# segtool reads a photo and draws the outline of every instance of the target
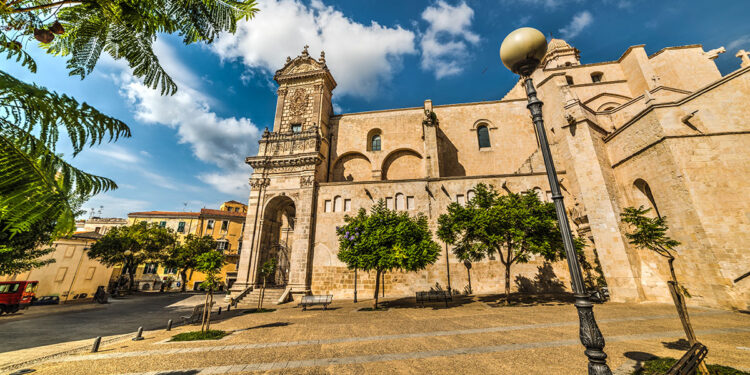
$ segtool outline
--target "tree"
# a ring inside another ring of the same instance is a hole
[[[673,300],[687,337],[692,346],[697,340],[689,318],[684,296],[690,297],[689,293],[678,281],[675,273],[673,264],[675,257],[673,253],[681,243],[666,235],[669,229],[666,216],[649,217],[650,208],[646,209],[641,205],[639,208],[627,207],[621,214],[621,221],[629,225],[631,230],[625,234],[631,244],[642,249],[650,250],[667,259],[671,278],[668,284]],[[701,362],[701,368],[708,375],[705,363]]]
[[[166,249],[174,245],[176,238],[171,229],[160,227],[157,223],[148,224],[143,221],[129,226],[115,227],[111,229],[88,250],[87,254],[90,258],[95,259],[108,266],[122,265],[124,271],[128,271],[130,288],[134,289],[134,275],[138,266],[147,261],[157,261],[164,258]]]
[[[165,267],[171,267],[179,269],[180,275],[182,280],[181,291],[185,292],[188,279],[187,274],[189,270],[196,269],[197,265],[197,259],[200,255],[213,250],[216,248],[216,241],[210,236],[197,236],[192,234],[188,234],[183,243],[172,247],[171,249],[167,249],[167,254],[164,260]]]
[[[397,270],[406,271],[416,271],[424,269],[429,265],[435,263],[440,254],[440,247],[432,238],[432,234],[429,229],[427,219],[422,213],[415,217],[411,217],[405,212],[399,212],[387,209],[382,200],[372,207],[369,216],[364,209],[360,209],[357,215],[353,217],[347,215],[344,219],[346,224],[337,228],[339,243],[338,259],[347,264],[349,268],[361,269],[367,271],[376,270],[374,297],[374,308],[377,309],[381,274],[387,271]]]
[[[69,57],[67,66],[71,74],[83,78],[93,70],[103,52],[117,59],[125,59],[137,77],[142,77],[146,85],[154,88],[161,87],[162,94],[173,94],[178,88],[161,66],[151,47],[158,33],[180,34],[185,44],[200,42],[210,43],[222,32],[235,32],[237,19],[252,17],[257,10],[254,1],[211,0],[180,2],[168,0],[148,0],[136,2],[129,0],[96,1],[72,0],[0,0],[0,54],[21,64],[32,72],[36,72],[36,63],[26,50],[32,37],[51,54]],[[74,229],[74,217],[70,199],[90,196],[118,187],[112,180],[84,172],[72,166],[54,151],[62,128],[70,139],[74,157],[85,147],[130,136],[130,130],[123,122],[103,114],[87,104],[35,85],[22,82],[0,70],[0,177],[0,220],[12,234],[30,230],[34,223],[51,218],[56,222],[56,234],[68,234]]]
[[[258,311],[262,311],[262,306],[266,285],[267,278],[275,272],[276,268],[276,259],[269,259],[263,263],[260,270],[260,274],[263,280],[263,284],[262,286],[259,300]]]
[[[520,194],[512,193],[501,195],[491,186],[480,184],[475,187],[475,196],[464,206],[454,202],[448,206],[448,213],[440,216],[438,220],[438,237],[445,242],[454,247],[453,252],[461,260],[479,261],[487,257],[498,256],[505,272],[505,301],[507,305],[510,292],[510,280],[511,266],[516,263],[526,263],[532,254],[537,254],[549,261],[554,261],[564,256],[562,242],[558,227],[554,205],[541,201],[534,191],[528,191]]]
[[[213,303],[213,290],[217,288],[221,280],[217,276],[225,262],[223,252],[213,249],[212,250],[201,254],[196,258],[197,262],[196,269],[205,274],[205,280],[200,284],[206,291],[206,297],[201,328],[201,332],[205,332],[210,330],[210,321],[211,307]]]
[[[54,262],[54,258],[50,258],[42,260],[40,258],[54,251],[54,248],[49,247],[55,225],[54,221],[40,221],[33,224],[28,231],[22,232],[12,237],[11,231],[0,231],[0,276],[16,274],[49,264]],[[0,228],[4,227],[4,222],[0,221]]]

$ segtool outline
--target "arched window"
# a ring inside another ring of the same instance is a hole
[[[486,125],[482,125],[477,128],[477,134],[479,146],[481,148],[487,148],[491,147],[488,129]]]
[[[371,151],[380,151],[381,149],[381,136],[378,134],[372,136],[370,144],[371,146]]]
[[[334,199],[334,212],[341,212],[343,207],[342,206],[342,200],[341,196],[336,196]]]
[[[601,82],[603,79],[603,73],[601,72],[593,72],[595,73],[591,73],[592,82],[597,83],[597,82]]]
[[[569,85],[573,85],[574,83],[574,81],[572,77],[570,76],[565,76],[567,84]]]
[[[401,193],[397,193],[395,196],[395,209],[398,210],[404,210],[405,208],[405,196]]]
[[[539,187],[534,187],[532,190],[538,197],[541,201],[545,201],[545,197],[546,198],[541,188]]]
[[[469,190],[466,195],[467,201],[471,201],[475,196],[475,191],[473,190]]]
[[[634,181],[634,186],[638,192],[642,193],[642,197],[645,197],[653,210],[656,216],[660,218],[659,210],[657,206],[651,190],[649,184],[645,181],[640,178]]]

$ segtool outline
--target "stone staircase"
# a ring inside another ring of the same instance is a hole
[[[284,287],[266,287],[264,294],[263,306],[275,305],[281,297],[285,289]],[[261,289],[259,288],[253,290],[238,301],[238,304],[247,305],[251,307],[257,307],[260,297]]]

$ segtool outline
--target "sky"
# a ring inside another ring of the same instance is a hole
[[[705,51],[723,46],[728,50],[715,60],[723,75],[739,68],[740,59],[734,56],[739,49],[750,50],[750,4],[747,0],[721,1],[685,0],[550,0],[438,1],[370,0],[344,1],[258,0],[260,11],[252,20],[239,22],[237,33],[224,35],[210,45],[200,44],[185,46],[177,35],[160,35],[154,45],[161,64],[180,87],[174,96],[162,96],[133,77],[127,63],[102,56],[93,74],[82,80],[67,75],[64,57],[51,57],[32,45],[30,49],[39,66],[35,75],[9,60],[0,60],[0,69],[20,78],[72,96],[130,125],[133,137],[87,149],[68,161],[82,170],[114,179],[120,188],[93,197],[83,208],[101,217],[125,217],[129,212],[153,210],[172,211],[197,211],[203,208],[216,208],[226,200],[248,201],[251,168],[243,163],[245,157],[255,155],[262,130],[273,126],[277,86],[272,78],[274,72],[282,67],[287,56],[296,57],[307,44],[313,58],[326,51],[326,62],[339,86],[332,92],[335,113],[344,113],[419,106],[428,98],[436,105],[501,99],[518,78],[503,67],[498,56],[499,46],[506,34],[521,26],[536,27],[549,37],[562,38],[581,51],[582,64],[615,60],[630,46],[644,44],[649,55],[667,46],[703,44]],[[57,151],[70,156],[70,146],[61,141]]]

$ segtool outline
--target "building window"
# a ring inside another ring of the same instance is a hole
[[[348,211],[347,212],[351,210],[351,199],[345,199],[344,202],[344,211]]]
[[[573,85],[574,83],[574,81],[572,77],[570,76],[565,76],[567,84],[569,85]]]
[[[239,212],[239,207],[236,207],[234,210],[235,212]]]
[[[164,274],[175,274],[176,272],[176,268],[172,267],[168,268],[165,268],[164,270]]]
[[[395,209],[398,210],[404,210],[405,208],[405,196],[401,193],[397,193],[395,197]]]
[[[334,199],[334,211],[337,212],[341,212],[343,207],[342,206],[342,199],[340,196],[336,196]]]
[[[380,151],[381,149],[381,136],[378,134],[377,134],[373,136],[371,140],[371,151]]]
[[[291,127],[293,133],[300,133],[302,129],[302,125],[298,123],[294,124],[292,124]]]
[[[488,129],[486,125],[482,125],[477,128],[477,134],[479,146],[479,148],[487,148],[491,147]]]
[[[222,223],[221,227],[221,231],[226,232],[228,230],[228,226],[229,222],[228,220],[223,220]]]
[[[64,256],[66,258],[68,258],[73,257],[73,256],[75,252],[75,246],[69,246],[66,250]]]
[[[386,208],[393,211],[394,207],[393,197],[386,197],[385,200],[386,204]]]
[[[55,279],[55,282],[62,282],[65,278],[68,268],[69,267],[62,267],[58,268]]]
[[[85,277],[85,280],[92,280],[96,269],[95,267],[89,267],[87,270]]]
[[[465,196],[462,194],[457,194],[456,197],[456,201],[459,205],[464,206],[466,202],[465,201]]]
[[[407,210],[411,210],[415,209],[414,198],[413,196],[407,196],[406,201],[406,206]]]
[[[177,233],[184,233],[185,229],[185,224],[187,224],[183,221],[182,221],[178,223]]]
[[[603,73],[601,72],[595,72],[591,74],[592,82],[597,83],[597,82],[601,82],[603,79]]]
[[[101,227],[95,227],[95,228],[94,232],[96,233],[100,233]]]
[[[209,219],[207,222],[206,230],[213,230],[214,226],[214,221],[213,219]]]
[[[332,201],[330,200],[325,200],[324,203],[324,212],[331,212],[332,210]]]
[[[226,241],[217,241],[217,250],[222,251],[227,250],[228,245],[227,247],[228,242]]]
[[[146,263],[146,266],[145,264],[144,268],[143,274],[156,274],[157,268],[158,268],[158,264],[156,263]]]
[[[166,223],[168,222],[164,221],[160,221],[159,226],[159,227],[164,228],[166,227]]]
[[[471,201],[475,196],[475,194],[474,190],[469,190],[466,195],[467,202]]]

